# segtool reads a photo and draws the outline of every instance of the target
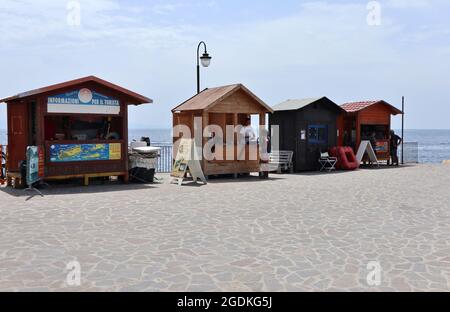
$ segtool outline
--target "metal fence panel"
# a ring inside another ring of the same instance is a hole
[[[420,163],[419,162],[419,146],[418,142],[405,142],[404,145],[404,149],[403,153],[404,163],[409,164],[407,163],[414,164]],[[401,156],[402,155],[401,146],[399,155]]]
[[[169,173],[172,171],[173,159],[172,150],[173,152],[173,145],[169,143],[157,143],[151,145],[157,147],[161,148],[160,157],[158,158],[158,162],[156,170],[157,173]]]
[[[158,162],[156,172],[159,173],[169,173],[172,171],[173,161],[173,145],[170,143],[157,143],[151,145],[153,146],[161,148],[160,157],[158,158]],[[404,162],[408,164],[408,163],[413,164],[419,163],[419,146],[418,142],[404,142],[404,152],[403,156],[404,158]],[[401,156],[401,147],[399,151],[399,156]]]

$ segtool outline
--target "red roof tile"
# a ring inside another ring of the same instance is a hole
[[[390,107],[393,115],[402,114],[402,111],[398,109],[392,105],[382,100],[379,100],[375,101],[363,101],[346,103],[340,106],[344,109],[349,113],[358,112],[362,110],[366,109],[373,105],[377,104],[381,104],[386,105]]]
[[[346,103],[340,106],[348,112],[355,112],[368,108],[368,107],[380,102],[382,101],[362,101],[358,102],[354,102]]]

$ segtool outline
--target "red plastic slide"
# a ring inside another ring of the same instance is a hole
[[[331,156],[335,157],[339,160],[336,166],[337,169],[348,170],[355,170],[359,168],[360,164],[357,160],[354,152],[352,148],[350,147],[334,147],[329,150]]]

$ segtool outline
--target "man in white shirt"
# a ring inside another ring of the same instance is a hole
[[[241,131],[241,137],[244,138],[244,141],[247,145],[251,143],[252,142],[256,142],[257,140],[257,138],[254,130],[251,125],[251,117],[249,116],[246,121],[246,123]]]

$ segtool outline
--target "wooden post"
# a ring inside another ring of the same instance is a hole
[[[237,161],[238,157],[238,146],[239,144],[238,139],[239,137],[237,132],[235,132],[234,135],[234,161]],[[233,115],[233,124],[235,130],[238,125],[238,115],[239,114],[235,113]]]
[[[123,182],[126,184],[130,183],[129,182],[129,173],[128,152],[128,104],[121,100],[122,108],[121,115],[122,113],[123,119],[123,131],[122,129],[123,135],[123,141],[124,143],[122,147],[122,153],[123,161],[125,164],[125,174],[123,177]]]
[[[204,173],[204,175],[208,178],[207,161],[204,156],[203,153],[203,149],[207,143],[208,142],[208,138],[205,137],[203,131],[204,133],[204,129],[209,125],[209,113],[207,112],[203,112],[202,117],[202,153],[201,155],[202,159],[201,164],[202,162],[202,169]]]
[[[265,143],[261,143],[263,138],[260,137],[260,135],[262,132],[261,128],[262,129],[265,129],[266,123],[266,113],[260,113],[259,116],[259,134],[258,134],[260,145],[261,147],[261,144],[267,144],[264,142]],[[260,154],[258,154],[258,158],[259,160],[261,159]]]
[[[357,152],[361,143],[361,127],[359,113],[356,116],[356,121],[355,119],[356,127],[356,146],[355,153]]]
[[[261,148],[261,144],[263,144],[265,146],[267,146],[267,142],[264,142],[262,141],[267,139],[265,137],[261,137],[260,135],[265,128],[266,124],[266,113],[260,113],[259,116],[259,135],[258,133],[259,141],[259,145],[258,158],[261,164],[262,163],[266,163],[267,161],[261,159],[261,153],[262,149]],[[269,173],[266,171],[262,172],[260,172],[260,177],[263,178],[267,178],[269,177]],[[264,151],[267,152],[267,150]]]
[[[402,149],[401,160],[401,164],[404,165],[404,134],[405,110],[405,98],[403,95],[402,100]]]

